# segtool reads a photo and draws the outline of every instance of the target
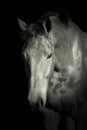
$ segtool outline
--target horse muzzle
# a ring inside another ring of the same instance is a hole
[[[29,103],[33,111],[43,111],[43,110],[45,106],[45,102],[42,96],[34,97],[33,94],[31,95],[29,95],[28,98]]]

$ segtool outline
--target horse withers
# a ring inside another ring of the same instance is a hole
[[[86,111],[87,105],[86,101],[87,83],[87,34],[82,31],[81,30],[76,24],[74,24],[70,17],[66,13],[62,11],[58,12],[50,12],[41,17],[36,23],[29,25],[28,25],[24,22],[22,20],[18,19],[20,27],[23,30],[22,37],[25,43],[23,48],[22,53],[24,57],[26,66],[26,70],[29,80],[29,90],[28,99],[30,104],[36,109],[43,111],[44,111],[46,107],[48,109],[46,111],[50,110],[54,110],[64,116],[70,116],[74,119],[76,120],[77,124],[76,130],[82,130],[82,126],[84,126],[84,121],[82,121],[81,122],[82,117],[83,119],[84,120],[83,111],[87,112]],[[86,116],[85,115],[85,120],[87,120]]]

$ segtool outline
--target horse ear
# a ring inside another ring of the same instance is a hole
[[[50,32],[52,27],[50,18],[48,16],[46,19],[45,27],[47,32],[49,33]]]
[[[19,26],[23,32],[24,31],[27,29],[27,24],[19,18],[17,18]]]

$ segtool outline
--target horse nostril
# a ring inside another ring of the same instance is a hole
[[[38,101],[38,106],[40,110],[42,110],[44,105],[42,98],[39,98]]]

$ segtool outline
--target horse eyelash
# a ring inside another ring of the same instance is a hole
[[[51,54],[47,56],[47,59],[51,58],[52,54]]]

